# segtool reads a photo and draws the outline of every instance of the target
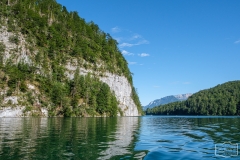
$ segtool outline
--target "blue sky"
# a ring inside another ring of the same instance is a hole
[[[68,11],[77,11],[80,17],[84,18],[88,22],[92,21],[100,27],[100,29],[109,34],[119,42],[119,48],[129,64],[129,68],[134,75],[133,77],[134,85],[137,89],[142,105],[146,105],[151,101],[165,96],[186,93],[194,93],[204,89],[207,89],[228,81],[236,80],[240,80],[240,0],[234,0],[148,0],[150,1],[142,0],[57,0],[57,2],[67,7]]]

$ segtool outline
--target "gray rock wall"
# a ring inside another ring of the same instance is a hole
[[[126,77],[114,74],[107,72],[102,73],[100,72],[95,72],[89,69],[88,70],[84,68],[79,68],[80,75],[85,75],[89,73],[90,73],[96,76],[103,82],[104,82],[109,85],[110,89],[114,92],[119,103],[119,107],[122,111],[124,116],[137,116],[139,115],[137,107],[131,97],[132,88]],[[9,41],[9,37],[14,35],[13,33],[9,32],[8,32],[6,27],[2,26],[1,28],[0,26],[0,42],[2,42],[6,47],[4,54],[4,61],[5,63],[8,59],[12,59],[13,63],[17,63],[21,61],[25,63],[31,64],[34,62],[30,59],[34,57],[31,56],[27,46],[27,44],[23,36],[24,35],[18,34],[19,44],[17,45]],[[78,66],[76,60],[71,60],[71,62],[70,62],[65,66],[67,70],[66,75],[69,79],[73,79],[74,75],[75,72]],[[31,55],[33,55],[37,52],[35,51],[35,52],[31,53]],[[2,111],[2,115],[6,115]],[[101,67],[101,64],[97,66]],[[9,112],[9,109],[5,111]],[[83,62],[86,63],[88,62]]]
[[[86,75],[87,73],[91,73],[97,76],[101,81],[106,83],[115,94],[116,97],[119,103],[119,109],[120,107],[123,112],[123,115],[126,116],[137,116],[139,115],[137,107],[134,102],[132,98],[131,99],[132,88],[126,77],[122,76],[121,76],[107,72],[103,73],[95,72],[91,70],[87,70],[83,68],[79,68],[79,74],[82,75]],[[65,74],[71,79],[75,78],[74,77],[74,74],[78,66],[77,65],[76,61],[74,62],[70,62],[64,67],[66,67],[68,71]],[[101,73],[101,77],[100,75]]]
[[[22,34],[19,33],[17,36],[20,44],[16,44],[9,41],[9,38],[12,36],[16,36],[12,33],[7,31],[7,29],[5,26],[1,26],[0,29],[0,42],[1,42],[6,46],[5,51],[3,54],[3,61],[5,64],[7,60],[11,59],[13,63],[18,63],[21,61],[25,63],[30,64],[32,63],[31,57],[29,56],[30,52],[27,48],[26,45],[27,45],[25,39]]]

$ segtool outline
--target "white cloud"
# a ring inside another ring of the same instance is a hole
[[[136,43],[123,43],[119,45],[119,47],[124,48],[125,47],[129,47],[136,46],[144,44],[148,44],[149,42],[145,40],[141,40],[143,41],[140,41]]]
[[[240,40],[238,40],[234,42],[236,44],[240,43]]]
[[[145,44],[149,44],[149,41],[145,40],[141,35],[137,33],[133,33],[132,31],[126,29],[122,29],[117,26],[112,28],[111,27],[111,31],[112,33],[116,33],[119,35],[116,37],[113,38],[116,39],[119,44],[118,46],[121,48],[127,47],[131,47],[140,45]],[[131,34],[130,36],[128,35]],[[125,35],[124,37],[122,36]],[[120,32],[122,33],[119,33]],[[119,36],[120,35],[120,38]]]
[[[189,82],[183,82],[183,84],[187,85],[191,83]]]
[[[144,44],[148,44],[150,43],[146,40],[142,40],[133,45],[140,45]]]
[[[149,54],[145,53],[140,53],[142,54],[137,54],[141,57],[145,57],[150,56]]]
[[[134,53],[131,53],[125,50],[122,50],[122,54],[125,55],[134,55]]]
[[[135,45],[136,44],[127,43],[123,43],[118,46],[123,48],[124,47],[131,47]]]
[[[152,86],[155,88],[160,88],[160,86],[154,85],[156,86]]]
[[[121,31],[121,29],[120,28],[116,26],[117,27],[114,27],[110,30],[114,33],[122,32]]]
[[[138,34],[133,35],[130,39],[130,40],[134,40],[137,39],[142,38],[142,36]]]
[[[137,62],[128,62],[129,65],[133,65],[137,64]]]
[[[137,45],[145,44],[149,44],[149,42],[147,40],[143,39],[143,40],[138,42]]]

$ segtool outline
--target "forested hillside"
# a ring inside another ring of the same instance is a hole
[[[10,31],[17,33],[19,32],[28,37],[28,41],[33,48],[29,48],[33,50],[36,46],[38,48],[39,52],[36,57],[36,62],[47,61],[46,59],[50,59],[53,63],[53,65],[57,65],[60,63],[66,63],[66,60],[70,57],[82,58],[87,61],[95,65],[101,60],[105,63],[103,69],[110,71],[114,73],[123,74],[131,81],[131,74],[128,68],[127,63],[117,46],[117,41],[115,40],[109,35],[100,30],[98,26],[92,22],[87,23],[85,20],[79,17],[77,12],[68,12],[67,9],[59,4],[54,0],[1,0],[1,24],[7,23],[9,32]],[[11,40],[15,43],[20,43],[16,36]],[[60,72],[58,68],[54,68],[53,72],[56,73]]]
[[[20,96],[22,105],[26,106],[26,112],[43,107],[49,109],[49,115],[77,116],[90,115],[103,115],[114,116],[118,114],[122,114],[122,110],[117,107],[119,103],[116,98],[114,92],[110,90],[109,86],[99,80],[99,76],[106,72],[126,77],[131,86],[132,90],[131,96],[141,114],[141,105],[132,82],[132,73],[128,70],[128,65],[117,46],[117,41],[113,39],[110,35],[101,31],[99,27],[92,22],[87,23],[83,18],[80,18],[77,12],[68,12],[66,8],[58,3],[54,0],[1,0],[0,5],[0,29],[2,36],[2,41],[0,41],[0,88],[1,93],[0,102],[3,102],[6,96]],[[78,69],[77,70],[72,80],[65,73],[72,71],[67,71],[66,66],[75,61]],[[79,74],[80,70],[79,68],[83,68],[90,72],[84,76]],[[5,107],[11,105],[11,101],[10,103],[0,106]],[[30,90],[30,86],[34,86],[34,92]],[[4,43],[4,39],[8,36],[8,41]],[[20,51],[25,55],[20,55]],[[18,57],[24,57],[24,60]]]
[[[150,109],[146,110],[146,114],[167,115],[240,115],[240,81],[232,81],[217,86],[212,88],[200,91],[193,95],[189,97],[186,101],[180,102],[176,102],[160,106]]]

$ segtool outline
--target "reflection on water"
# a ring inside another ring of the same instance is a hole
[[[106,150],[104,150],[100,153],[101,157],[97,158],[102,160],[106,159],[106,160],[118,155],[123,155],[127,154],[131,155],[132,150],[128,150],[128,148],[131,144],[132,143],[134,138],[133,135],[134,131],[137,129],[138,119],[137,117],[131,117],[125,118],[127,117],[123,117],[118,119],[117,128],[116,132],[111,135],[113,139],[114,140],[109,142],[108,141]],[[99,144],[101,148],[106,146],[106,143],[104,142],[102,147],[102,144]]]
[[[36,148],[37,144],[35,140],[39,139],[38,135],[44,135],[47,129],[47,120],[46,118],[38,119],[40,118],[30,120],[26,118],[27,119],[17,118],[0,118],[0,159],[10,159],[14,158],[17,153],[18,160],[19,159],[31,159],[30,154],[24,154],[27,153],[36,151]]]
[[[220,159],[223,157],[215,156],[215,144],[226,142],[240,143],[240,118],[236,117],[204,117],[164,116],[147,116],[143,117],[130,117],[108,118],[0,118],[0,159],[42,159],[96,159],[142,159],[146,160],[151,159]],[[229,159],[239,159],[240,155]]]
[[[126,117],[122,118],[0,118],[0,159],[109,159],[112,157],[121,156],[127,154],[131,155],[133,150],[134,131],[138,129],[139,121],[138,117]]]

